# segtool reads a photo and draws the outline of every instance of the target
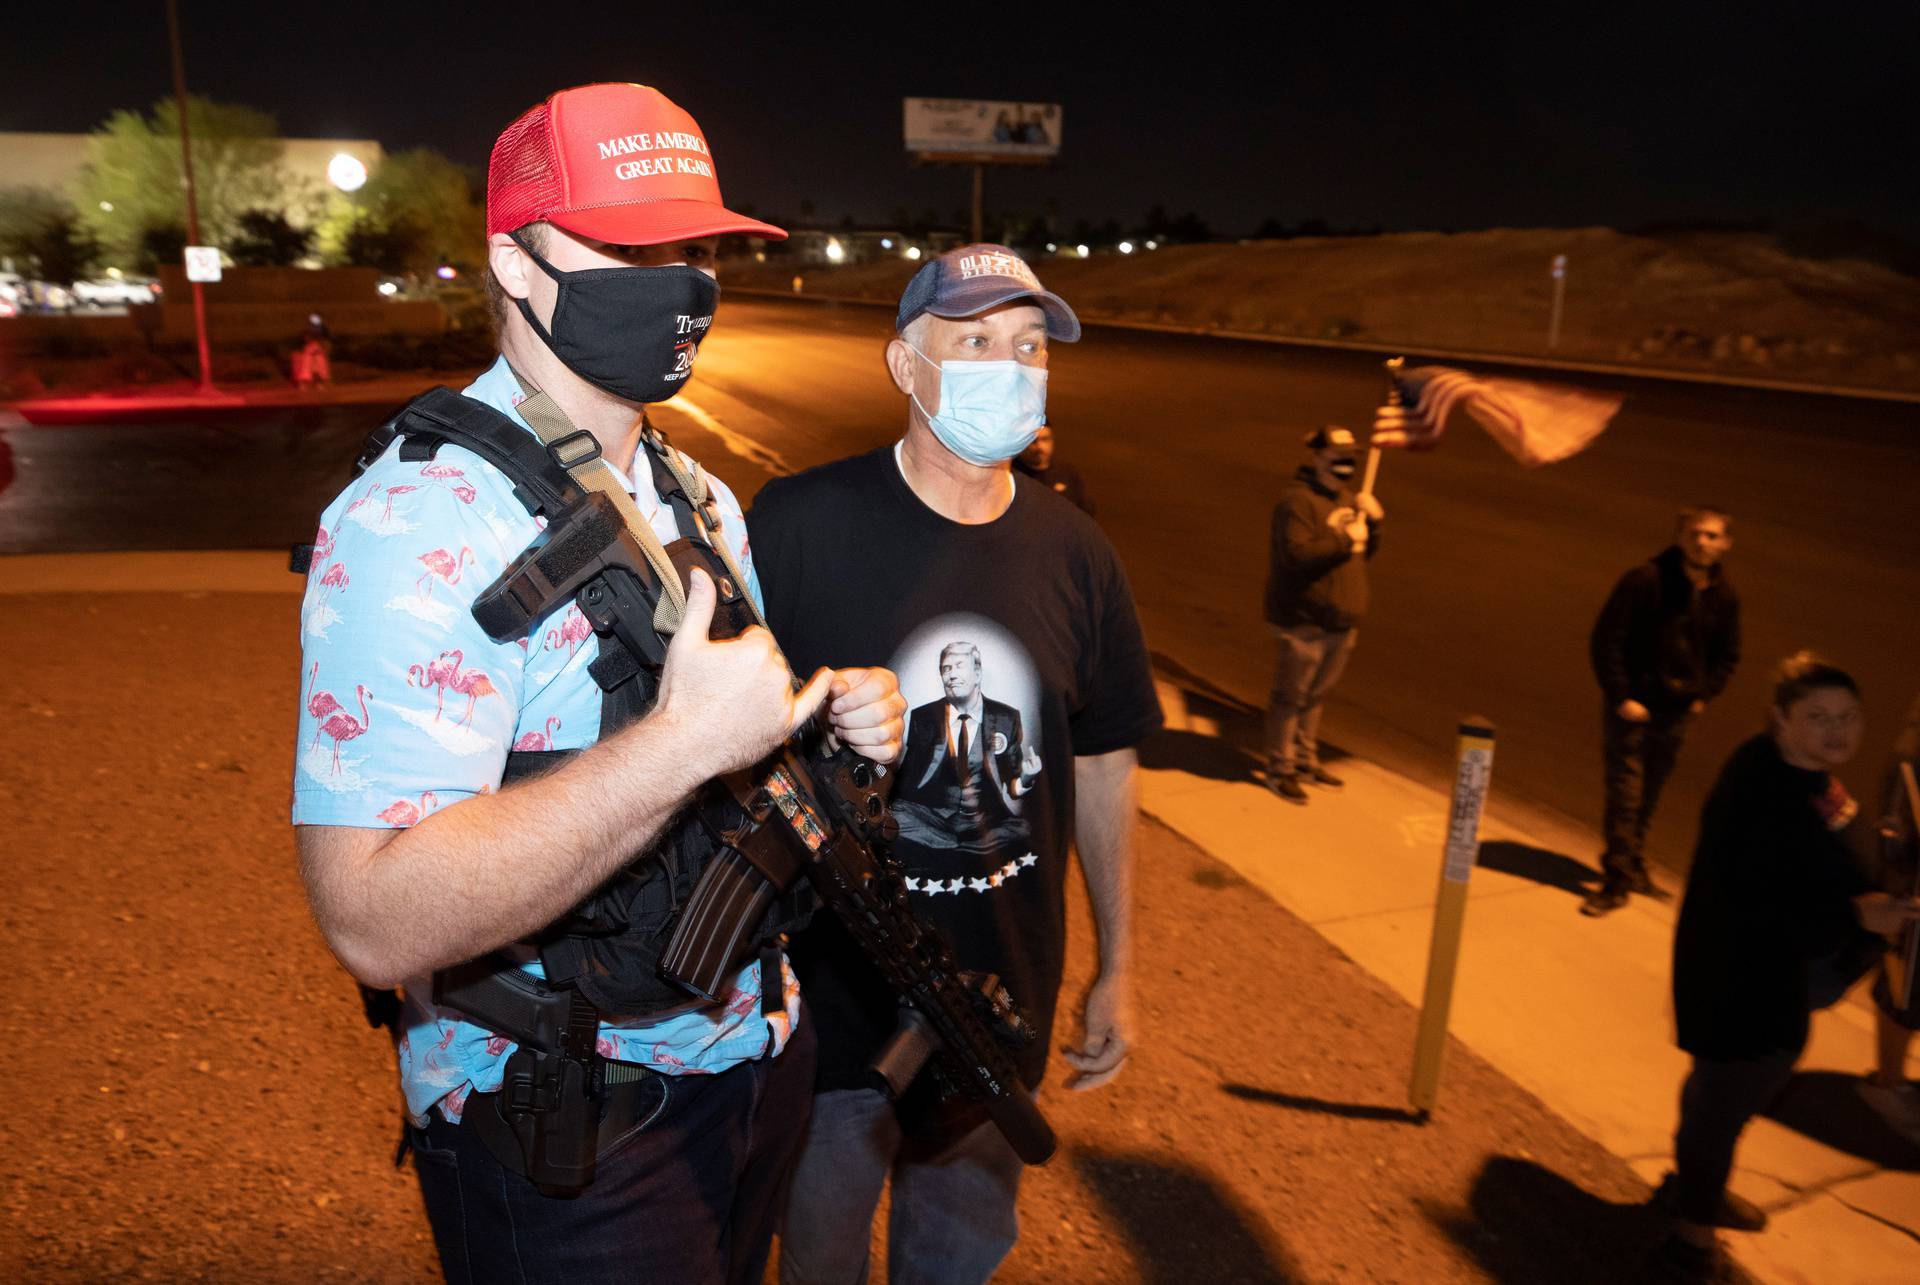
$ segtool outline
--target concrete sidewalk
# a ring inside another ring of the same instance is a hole
[[[1667,1171],[1687,1057],[1673,1045],[1668,966],[1677,904],[1640,898],[1603,920],[1576,913],[1598,837],[1561,818],[1502,805],[1497,748],[1479,865],[1474,873],[1450,1026],[1454,1035],[1589,1136],[1625,1160],[1652,1186]],[[1342,792],[1316,791],[1305,808],[1278,799],[1246,776],[1253,759],[1231,745],[1250,736],[1250,713],[1161,679],[1168,729],[1143,757],[1142,809],[1230,866],[1415,1005],[1421,1002],[1448,807],[1446,795],[1359,759],[1341,759]],[[1822,1135],[1819,1139],[1765,1117],[1743,1135],[1733,1187],[1773,1215],[1765,1233],[1725,1237],[1735,1258],[1760,1280],[1810,1285],[1860,1285],[1920,1281],[1920,1153],[1879,1124],[1853,1092],[1853,1078],[1873,1064],[1873,1012],[1859,991],[1816,1018],[1810,1047],[1777,1113]],[[1438,1112],[1448,1106],[1444,1072]]]

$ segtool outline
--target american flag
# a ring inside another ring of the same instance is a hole
[[[1425,449],[1437,444],[1455,407],[1464,408],[1513,458],[1530,467],[1562,460],[1587,447],[1606,427],[1623,402],[1621,397],[1567,387],[1500,378],[1481,378],[1448,366],[1426,366],[1402,370],[1395,379],[1406,413],[1401,426],[1376,426],[1370,444]]]

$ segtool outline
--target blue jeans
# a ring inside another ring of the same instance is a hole
[[[655,1076],[642,1087],[658,1100],[622,1138],[601,1140],[595,1181],[575,1198],[544,1197],[524,1177],[504,1169],[470,1131],[431,1114],[428,1128],[411,1131],[416,1169],[447,1282],[576,1285],[644,1280],[704,1285],[721,1282],[760,1285],[779,1208],[780,1187],[798,1149],[811,1099],[816,1035],[804,1016],[781,1055],[737,1066],[717,1075]]]
[[[988,1280],[1017,1240],[1016,1195],[1023,1165],[993,1124],[982,1124],[946,1150],[922,1158],[913,1144],[903,1148],[901,1129],[892,1107],[878,1090],[858,1089],[818,1093],[781,1222],[780,1279],[783,1285],[864,1285],[868,1277],[871,1227],[881,1192],[891,1174],[893,1195],[887,1241],[890,1285],[977,1285]]]
[[[1327,694],[1343,673],[1357,641],[1357,629],[1327,630],[1318,625],[1271,626],[1278,643],[1277,663],[1265,719],[1267,768],[1272,773],[1289,777],[1298,771],[1310,776],[1319,768],[1319,727]]]

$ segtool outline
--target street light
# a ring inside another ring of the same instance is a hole
[[[1079,257],[1084,258],[1088,257],[1090,252],[1088,246],[1084,243],[1076,246],[1076,251]]]
[[[845,250],[841,243],[835,238],[830,237],[826,244],[825,251],[826,256],[829,261],[836,264],[843,262],[845,258]]]
[[[1134,247],[1131,241],[1121,241],[1116,248],[1124,255],[1129,255],[1133,252]]]
[[[906,251],[906,257],[910,260],[916,261],[920,259],[922,255],[920,248],[916,246],[909,246]]]
[[[326,173],[329,182],[342,192],[351,193],[361,188],[369,178],[367,168],[359,159],[345,152],[337,153],[329,160]]]

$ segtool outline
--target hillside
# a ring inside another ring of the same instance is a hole
[[[1761,234],[1630,235],[1603,228],[1402,234],[1170,247],[1129,256],[1049,257],[1034,264],[1044,280],[1089,320],[1130,320],[1204,329],[1529,355],[1545,355],[1552,287],[1547,266],[1556,253],[1569,256],[1565,303],[1557,355],[1578,359],[1920,390],[1920,280],[1865,261],[1798,259]],[[807,292],[894,301],[916,265],[893,259],[840,268],[799,267],[774,257],[766,263],[729,263],[727,284],[786,290],[800,273]]]

